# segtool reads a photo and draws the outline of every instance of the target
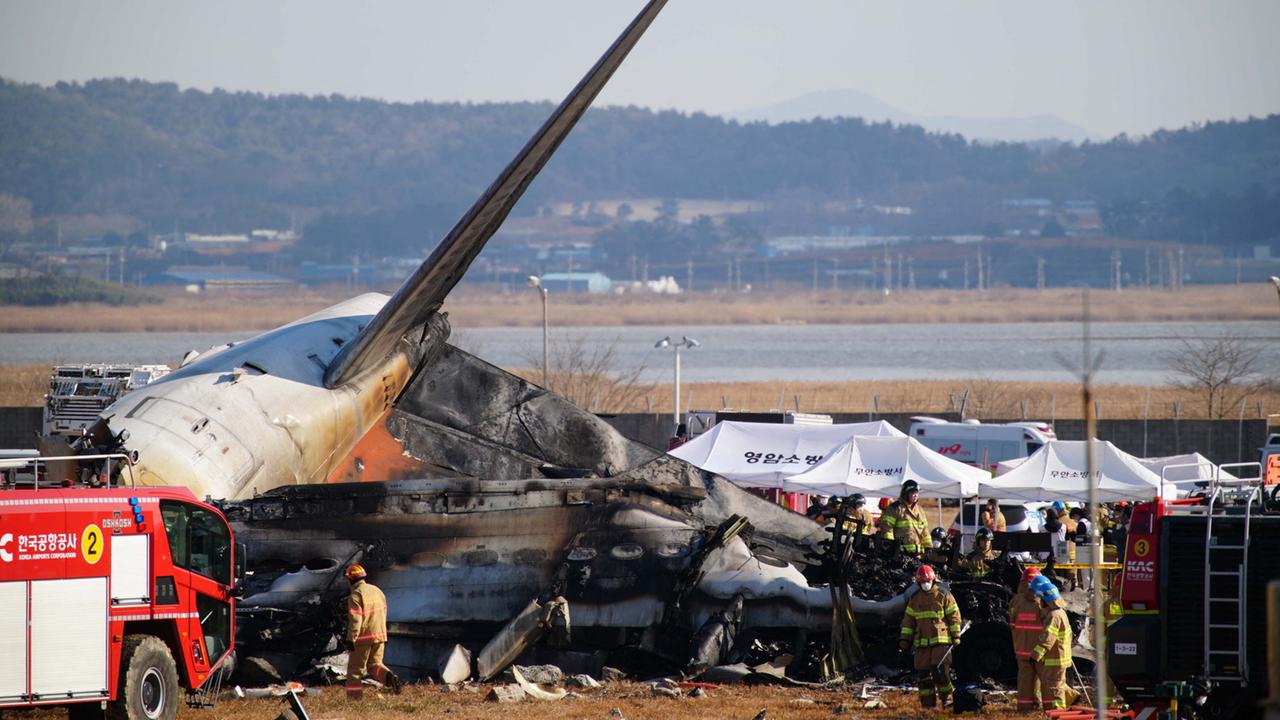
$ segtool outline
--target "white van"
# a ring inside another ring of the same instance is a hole
[[[926,416],[912,417],[909,435],[931,449],[952,458],[994,472],[999,461],[1028,456],[1056,437],[1051,425],[1041,422],[1020,422],[1004,424],[983,424],[976,420],[953,422]]]

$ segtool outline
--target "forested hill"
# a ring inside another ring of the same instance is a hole
[[[456,104],[395,104],[357,98],[287,96],[182,90],[174,84],[107,80],[45,88],[0,80],[0,192],[30,200],[36,214],[121,212],[161,227],[174,221],[217,222],[220,229],[235,230],[286,223],[291,209],[308,208],[357,213],[436,205],[452,214],[478,194],[551,111],[550,103]],[[862,197],[875,202],[952,207],[963,226],[966,206],[1017,197],[1089,200],[1130,213],[1140,229],[1157,207],[1168,217],[1174,203],[1234,207],[1237,211],[1280,206],[1280,115],[1157,133],[1151,137],[1063,147],[1043,153],[1020,144],[976,145],[958,136],[927,133],[918,127],[865,123],[856,119],[768,125],[742,124],[703,115],[617,107],[592,110],[530,190],[524,212],[545,201],[637,197],[764,199],[801,196],[814,199]]]

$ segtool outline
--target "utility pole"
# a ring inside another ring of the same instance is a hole
[[[815,296],[818,291],[818,260],[816,255],[813,260],[812,271],[812,292]]]
[[[984,271],[984,258],[981,244],[979,242],[977,249],[977,290],[981,292],[986,290]]]
[[[891,292],[892,288],[892,263],[888,251],[888,243],[882,244],[883,252],[883,274],[884,272],[883,282],[884,288],[886,293]]]
[[[908,286],[911,291],[916,290],[916,280],[914,270],[913,256],[907,256],[908,270]]]
[[[1036,286],[1037,290],[1042,291],[1045,289],[1046,285],[1045,271],[1046,263],[1044,256],[1039,256],[1036,261]]]
[[[694,265],[691,257],[687,259],[686,274],[686,292],[692,292],[694,288]]]

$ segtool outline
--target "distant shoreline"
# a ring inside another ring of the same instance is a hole
[[[1080,290],[1055,288],[1042,291],[1023,289],[905,291],[888,296],[868,291],[775,291],[748,293],[695,293],[671,296],[551,294],[549,319],[554,326],[599,327],[670,324],[674,318],[687,325],[1077,322],[1084,318]],[[169,294],[160,304],[132,306],[77,304],[48,307],[0,306],[0,333],[53,332],[188,332],[265,330],[291,322],[356,294],[349,291],[300,290],[289,294],[203,295]],[[1155,322],[1280,320],[1280,310],[1275,289],[1266,283],[1188,286],[1178,292],[1141,288],[1090,291],[1090,318],[1099,322]],[[532,291],[504,293],[464,290],[454,293],[444,307],[456,327],[533,327],[541,325],[541,307]]]

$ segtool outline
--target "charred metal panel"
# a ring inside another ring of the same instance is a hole
[[[597,475],[609,477],[658,457],[659,453],[623,437],[594,415],[553,394],[447,344],[411,381],[397,402],[397,409],[436,424],[466,433],[550,465],[568,468],[584,468]]]

